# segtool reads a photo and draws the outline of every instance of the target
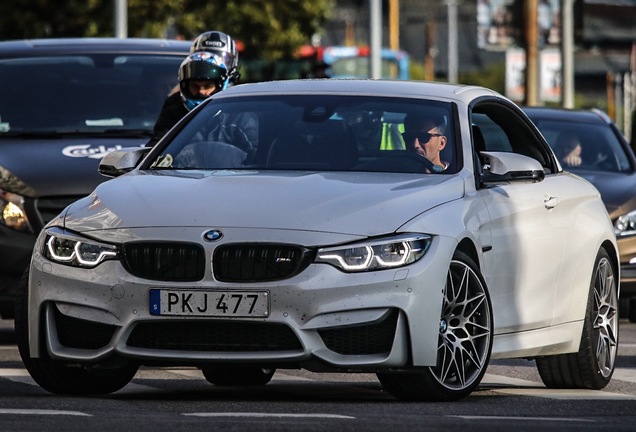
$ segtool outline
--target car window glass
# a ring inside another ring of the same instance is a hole
[[[279,96],[270,98],[256,97],[213,101],[196,112],[161,153],[160,160],[154,160],[155,168],[206,169],[237,168],[291,170],[330,170],[426,173],[426,165],[415,151],[414,146],[405,142],[405,120],[430,117],[434,118],[437,129],[426,128],[440,132],[430,136],[420,134],[421,139],[429,138],[446,144],[440,146],[443,165],[439,172],[450,173],[459,170],[456,156],[458,152],[451,104],[445,102],[373,97],[328,96]],[[223,144],[229,144],[244,153],[232,152]]]
[[[555,172],[556,168],[549,151],[530,127],[517,112],[510,108],[497,103],[482,103],[473,108],[471,119],[473,130],[473,143],[477,152],[484,150],[516,153],[536,159],[548,172]],[[478,145],[475,139],[476,135],[481,135]]]
[[[0,103],[0,133],[63,132],[96,132],[115,129],[125,130],[136,129],[151,131],[164,99],[176,84],[176,72],[183,57],[141,54],[118,55],[95,55],[38,57],[0,60],[0,82],[6,83]]]
[[[621,143],[610,128],[601,124],[580,123],[546,120],[535,120],[535,123],[546,139],[565,168],[569,170],[592,170],[622,172],[631,170],[630,162]],[[579,146],[580,164],[568,164],[563,160],[572,150],[572,142]]]

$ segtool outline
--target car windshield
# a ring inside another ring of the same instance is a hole
[[[151,132],[165,98],[177,82],[177,70],[183,57],[172,55],[150,55],[142,53],[138,54],[114,55],[110,54],[76,55],[0,59],[0,80],[4,85],[2,98],[0,98],[0,136],[28,134],[67,133],[102,133],[106,131],[118,132],[129,131]]]
[[[452,173],[458,170],[456,141],[451,104],[446,102],[380,97],[364,97],[321,95],[277,95],[270,97],[259,96],[214,100],[199,109],[193,117],[152,162],[152,169],[230,169],[403,172],[413,173],[434,172]],[[434,166],[423,156],[418,155],[413,143],[417,139],[441,150],[439,162]],[[405,123],[410,125],[412,120],[419,125],[416,130],[405,131]],[[417,123],[429,118],[431,123]]]
[[[534,119],[535,123],[553,149],[563,168],[569,171],[598,171],[625,172],[631,170],[630,162],[621,143],[609,126],[598,124],[591,124]]]

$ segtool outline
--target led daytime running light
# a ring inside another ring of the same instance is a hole
[[[107,251],[101,250],[97,256],[97,257],[92,260],[84,258],[84,255],[81,250],[81,246],[90,246],[90,244],[58,237],[52,235],[47,242],[47,249],[50,256],[52,258],[56,261],[64,263],[69,263],[75,260],[81,265],[86,266],[94,266],[111,257],[116,257],[117,253],[114,251]],[[61,255],[56,252],[55,241],[64,241],[70,243],[74,243],[72,253],[68,255]]]

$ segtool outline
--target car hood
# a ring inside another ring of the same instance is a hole
[[[464,179],[455,175],[430,175],[362,173],[236,172],[225,171],[211,172],[134,172],[101,184],[92,195],[73,204],[68,210],[65,220],[66,227],[78,231],[151,227],[229,227],[306,230],[364,235],[393,232],[416,215],[447,202],[461,198],[464,194]]]
[[[0,189],[31,197],[74,195],[88,195],[97,185],[106,179],[97,172],[99,161],[108,152],[125,147],[143,145],[149,138],[112,138],[97,136],[53,135],[49,138],[9,137],[0,137]]]
[[[628,173],[593,171],[582,171],[576,173],[590,182],[599,190],[603,201],[612,220],[614,220],[620,216],[636,209],[636,172]]]

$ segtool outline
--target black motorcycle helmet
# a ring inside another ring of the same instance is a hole
[[[228,68],[228,74],[231,82],[237,82],[240,76],[238,69],[239,54],[234,40],[228,35],[222,32],[216,31],[209,31],[199,35],[194,41],[190,51],[191,53],[203,51],[215,53],[221,57]]]
[[[215,82],[217,88],[215,93],[225,89],[229,82],[227,66],[219,55],[209,52],[195,52],[187,57],[182,63],[179,69],[178,76],[180,88],[181,98],[186,108],[190,110],[197,106],[205,99],[190,93],[187,83],[191,79],[204,80],[211,80]]]

